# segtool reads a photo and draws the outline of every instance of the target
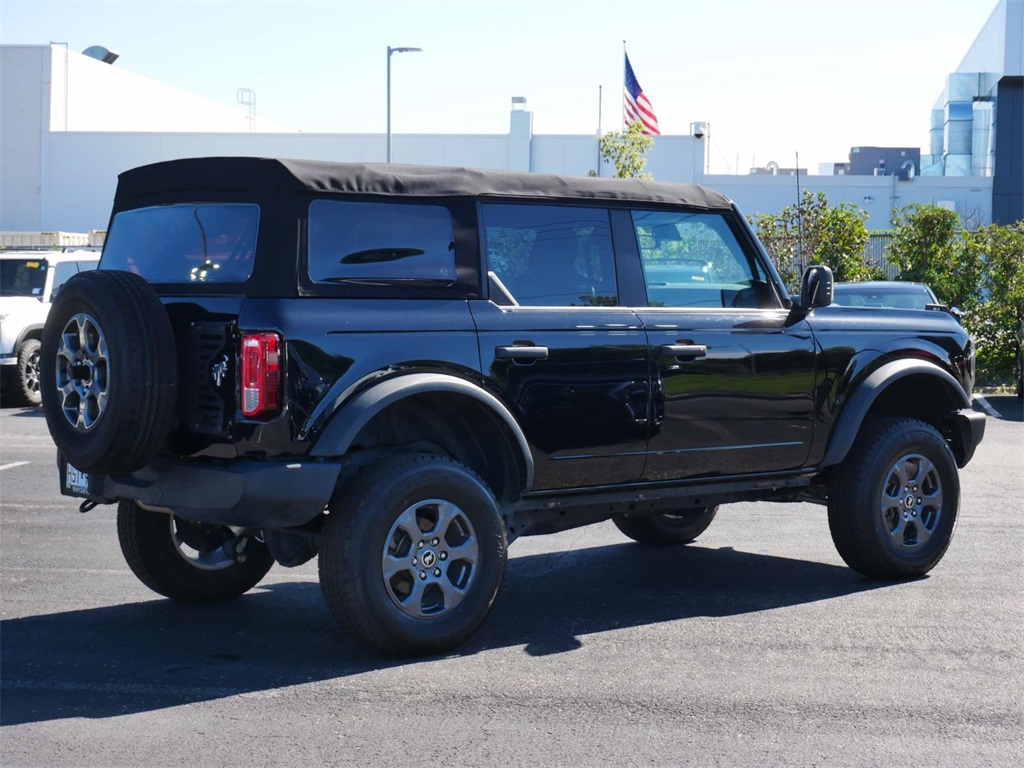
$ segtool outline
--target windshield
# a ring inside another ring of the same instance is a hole
[[[6,259],[0,259],[0,296],[7,297],[41,297],[44,291],[47,271],[47,261],[40,259]]]
[[[114,216],[100,263],[102,269],[131,271],[154,283],[238,283],[246,281],[252,272],[259,220],[259,206],[252,204],[209,203],[205,204],[180,204],[123,211]]]
[[[926,289],[919,286],[879,286],[873,287],[845,286],[835,285],[834,290],[834,303],[841,306],[861,307],[917,309],[924,310],[927,305],[935,302]]]

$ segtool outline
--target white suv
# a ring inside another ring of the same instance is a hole
[[[42,331],[50,306],[51,299],[63,283],[80,271],[96,269],[100,254],[98,250],[37,251],[27,250],[0,251],[0,371],[3,375],[3,405],[40,405],[38,362]]]

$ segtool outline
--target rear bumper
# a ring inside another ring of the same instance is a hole
[[[986,414],[970,409],[963,409],[953,413],[951,421],[953,428],[954,451],[958,467],[962,468],[971,460],[978,445],[983,440],[986,424]]]
[[[220,462],[158,459],[137,472],[123,476],[85,475],[67,472],[65,459],[58,457],[62,494],[88,499],[98,503],[109,503],[122,499],[135,500],[146,508],[170,512],[187,520],[249,528],[285,528],[305,524],[322,513],[334,491],[341,464],[323,461],[275,461],[239,460]]]

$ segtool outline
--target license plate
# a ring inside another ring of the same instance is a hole
[[[65,486],[65,491],[76,494],[89,495],[89,475],[68,463],[66,467]]]

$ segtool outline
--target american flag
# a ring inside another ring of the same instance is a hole
[[[657,117],[649,100],[644,93],[636,78],[627,55],[625,55],[624,104],[624,121],[627,126],[639,120],[643,126],[643,133],[649,135],[660,135]]]

